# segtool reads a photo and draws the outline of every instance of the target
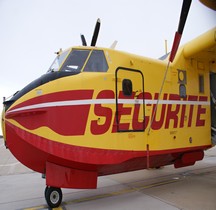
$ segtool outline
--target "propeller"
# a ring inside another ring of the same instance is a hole
[[[100,19],[98,18],[96,23],[93,35],[91,43],[91,46],[95,46],[97,41],[98,36],[100,28],[100,23],[101,25]]]
[[[167,74],[169,67],[171,61],[172,63],[174,59],[179,46],[179,45],[183,31],[188,14],[192,0],[183,0],[182,10],[181,11],[179,23],[178,29],[176,33],[175,32],[175,36],[172,48],[170,55],[168,64],[166,68],[166,69],[162,83],[159,93],[159,94],[156,105],[154,109],[148,132],[148,136],[150,133],[150,129],[151,131],[153,121],[156,115],[157,110],[160,99],[161,94],[166,80]]]
[[[183,0],[183,3],[180,17],[178,29],[175,34],[175,35],[172,48],[169,59],[170,62],[173,62],[174,59],[179,46],[180,41],[181,39],[185,24],[189,11],[192,0]]]
[[[100,26],[101,22],[99,18],[98,17],[95,27],[94,32],[92,37],[91,46],[95,46],[97,41],[98,36],[100,28]],[[87,46],[87,43],[84,35],[83,34],[79,35],[81,36],[82,45],[85,46]]]
[[[83,34],[79,35],[81,36],[82,45],[85,46],[87,46],[87,43],[84,35]]]

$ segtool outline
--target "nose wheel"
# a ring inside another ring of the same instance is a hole
[[[62,192],[60,188],[50,187],[52,186],[47,186],[45,189],[45,198],[47,203],[49,207],[54,208],[55,208],[59,207],[62,201]]]

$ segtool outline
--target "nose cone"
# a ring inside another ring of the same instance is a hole
[[[1,127],[3,136],[5,143],[6,146],[6,139],[5,126],[5,109],[4,107],[2,112],[1,119]]]

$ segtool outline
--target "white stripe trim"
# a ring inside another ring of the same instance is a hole
[[[86,100],[78,100],[62,101],[52,102],[42,103],[26,106],[9,111],[8,112],[8,113],[12,113],[20,111],[23,111],[31,109],[35,109],[53,107],[69,106],[80,105],[84,105],[103,104],[116,104],[116,100],[114,99],[90,99]],[[190,101],[170,100],[160,100],[158,104],[163,104],[188,105],[210,105],[210,101]],[[118,103],[121,104],[142,104],[144,100],[140,99],[118,99]],[[145,100],[145,105],[148,105],[157,104],[157,100],[147,100],[149,99]]]
[[[174,104],[178,105],[176,104],[183,105],[210,105],[210,101],[188,101],[172,100],[159,100],[159,103],[158,104]],[[146,105],[151,104],[157,104],[157,101],[158,100],[145,100],[145,103]]]

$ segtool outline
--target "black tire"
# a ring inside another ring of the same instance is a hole
[[[62,201],[62,192],[60,188],[50,187],[47,186],[45,189],[45,198],[47,203],[49,207],[54,208],[55,208],[59,207]]]
[[[46,186],[44,193],[45,198],[46,198],[46,194],[49,187],[50,186]]]

